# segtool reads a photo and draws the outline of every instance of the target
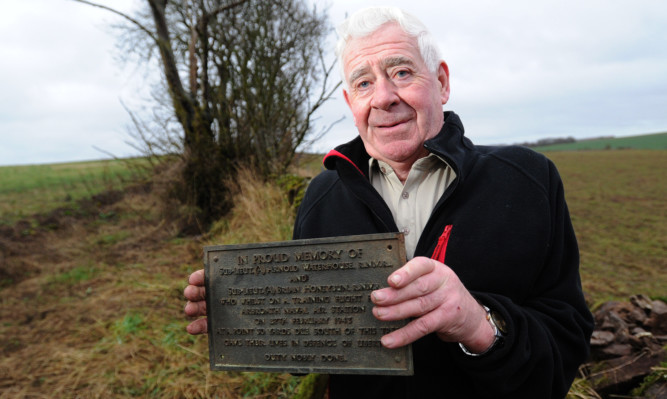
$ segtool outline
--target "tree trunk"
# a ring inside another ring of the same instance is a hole
[[[228,211],[231,206],[228,188],[222,185],[222,179],[233,172],[228,161],[217,157],[216,145],[209,118],[206,114],[206,105],[202,106],[196,103],[195,97],[184,88],[179,74],[174,53],[171,44],[166,16],[167,0],[148,0],[157,33],[157,43],[161,58],[163,70],[176,116],[184,131],[184,154],[183,185],[179,190],[186,205],[198,207],[200,212],[191,214],[196,219],[189,226],[204,230],[216,219]],[[199,36],[206,38],[206,26],[205,22],[195,27]],[[197,82],[193,78],[190,89],[194,95],[197,91]],[[195,74],[197,66],[196,62],[192,62],[190,66]]]

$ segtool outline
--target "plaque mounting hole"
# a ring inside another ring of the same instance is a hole
[[[388,251],[392,251],[393,250],[393,246],[391,245],[387,245],[387,249]]]
[[[219,258],[217,256],[213,258],[214,263],[215,262],[218,262]]]

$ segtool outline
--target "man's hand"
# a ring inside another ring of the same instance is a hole
[[[205,274],[203,268],[192,273],[189,277],[188,281],[189,285],[184,290],[184,296],[188,301],[184,309],[185,314],[190,317],[206,316],[205,287]],[[207,318],[200,318],[190,323],[187,327],[187,332],[191,334],[200,334],[207,333]]]
[[[388,348],[395,348],[409,344],[430,333],[436,332],[442,341],[461,342],[469,350],[476,353],[481,353],[491,346],[494,341],[494,330],[486,318],[486,312],[463,285],[456,274],[446,265],[425,257],[416,257],[390,275],[388,279],[389,287],[374,291],[371,296],[374,303],[373,314],[380,320],[398,320],[408,318],[416,318],[405,326],[382,337],[382,344]]]

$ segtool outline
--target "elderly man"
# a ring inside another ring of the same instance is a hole
[[[382,7],[359,10],[340,26],[337,51],[344,73],[344,97],[353,114],[360,136],[328,153],[323,162],[328,169],[311,182],[295,222],[294,239],[401,231],[405,234],[409,262],[388,277],[388,287],[372,292],[373,315],[380,320],[412,319],[406,326],[382,337],[382,344],[390,349],[413,343],[415,375],[410,377],[332,375],[330,382],[330,398],[555,398],[564,397],[580,364],[586,359],[593,320],[583,298],[578,270],[578,248],[564,199],[562,183],[553,164],[543,156],[521,147],[477,147],[464,137],[462,124],[457,114],[441,111],[450,94],[448,69],[426,28],[415,18],[395,8]],[[189,301],[184,311],[191,317],[205,314],[202,270],[192,274],[184,294]],[[206,333],[204,318],[188,325],[189,333]]]

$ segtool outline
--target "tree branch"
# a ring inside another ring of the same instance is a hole
[[[132,23],[145,33],[152,39],[157,43],[158,40],[154,33],[143,25],[140,22],[124,13],[104,5],[99,4],[95,3],[85,0],[71,0],[73,1],[81,3],[106,10],[120,16],[125,19]]]
[[[240,5],[248,1],[249,0],[241,0],[233,3],[222,6],[219,7],[206,14],[206,18],[208,18],[213,17],[222,12]]]

